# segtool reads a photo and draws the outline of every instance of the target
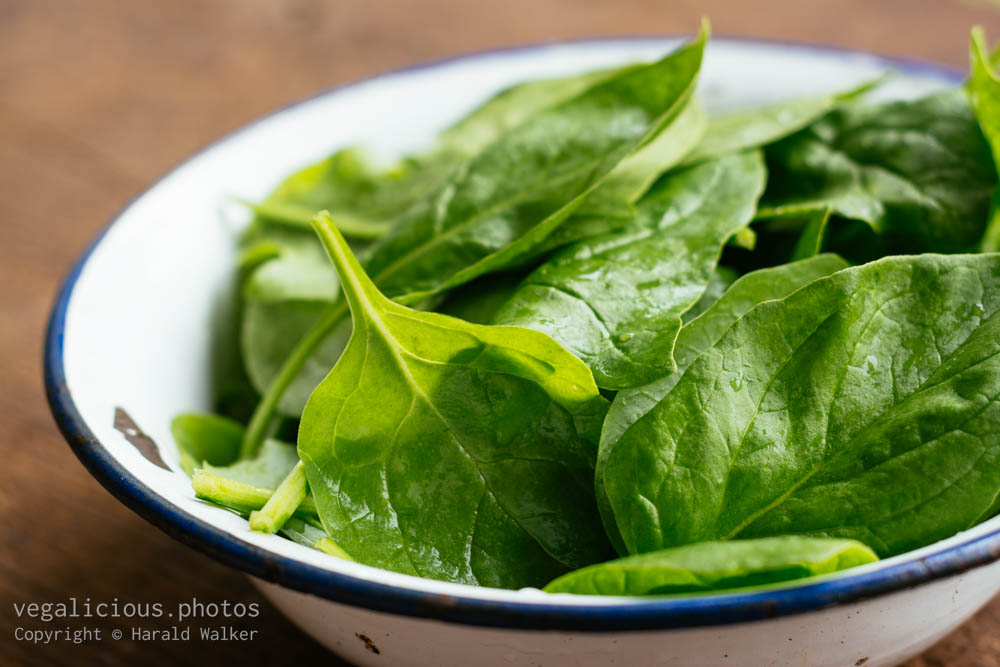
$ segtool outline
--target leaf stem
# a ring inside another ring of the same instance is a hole
[[[229,479],[201,469],[196,469],[192,477],[192,484],[196,497],[244,514],[262,509],[274,494],[273,490]],[[318,511],[313,497],[306,497],[295,510],[294,516],[313,525],[318,522]]]
[[[288,388],[297,377],[308,360],[341,320],[347,312],[347,303],[342,298],[329,310],[299,342],[287,358],[276,376],[268,386],[260,401],[254,411],[243,437],[240,452],[240,459],[253,458],[258,452],[277,410],[280,400]]]
[[[251,529],[260,532],[273,533],[280,529],[293,514],[306,497],[307,491],[307,482],[303,464],[300,460],[293,468],[260,510],[251,512],[249,520]]]
[[[328,537],[323,537],[316,541],[313,546],[317,549],[329,555],[353,562],[355,560],[334,541]]]

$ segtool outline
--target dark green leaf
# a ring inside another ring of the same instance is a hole
[[[795,534],[861,539],[881,555],[897,554],[948,537],[982,519],[1000,492],[1000,255],[920,256],[891,257],[821,278],[781,300],[762,303],[737,320],[713,346],[700,355],[666,395],[618,438],[607,453],[602,478],[616,523],[630,552],[643,552],[697,541]]]
[[[680,329],[674,349],[677,371],[641,387],[622,391],[616,395],[603,425],[596,472],[596,494],[605,528],[615,548],[622,554],[628,553],[617,527],[604,484],[605,468],[610,451],[625,432],[637,421],[656,406],[669,392],[694,360],[718,341],[730,326],[757,305],[766,301],[783,298],[810,282],[846,268],[848,264],[835,255],[821,255],[810,259],[749,273],[735,281],[710,308]]]
[[[799,131],[839,105],[859,97],[881,83],[880,79],[841,93],[833,93],[815,97],[790,100],[768,107],[725,113],[710,118],[704,137],[695,149],[684,160],[688,164],[726,154],[766,146]]]
[[[644,384],[669,372],[673,365],[672,350],[683,313],[698,301],[713,274],[723,243],[751,220],[766,177],[759,153],[729,155],[669,174],[640,202],[637,219],[620,231],[582,241],[558,253],[529,276],[493,319],[496,323],[528,327],[547,333],[589,365],[599,386],[616,389]]]
[[[996,178],[989,151],[967,101],[959,92],[950,92],[912,101],[900,101],[871,106],[850,106],[836,110],[803,131],[768,148],[769,187],[762,203],[762,215],[781,213],[784,208],[830,208],[835,214],[868,223],[880,235],[900,238],[900,248],[944,252],[958,252],[975,247],[982,236]]]
[[[541,243],[622,161],[666,127],[686,106],[700,66],[705,40],[704,32],[699,39],[656,63],[624,71],[555,106],[542,110],[485,147],[435,196],[433,205],[400,222],[389,235],[377,242],[364,266],[382,290],[394,297],[407,295],[407,303],[415,303],[433,294],[450,289],[484,274],[512,265]]]
[[[432,198],[431,206],[414,209],[373,246],[365,265],[374,282],[388,295],[406,304],[418,304],[483,275],[524,264],[546,239],[605,178],[620,163],[669,125],[688,103],[699,69],[707,35],[705,28],[696,40],[654,64],[630,68],[559,104],[535,114],[487,146]],[[253,456],[290,384],[294,383],[315,350],[344,319],[347,310],[344,300],[339,300],[291,352],[265,393],[249,423],[241,454]]]
[[[737,279],[739,275],[735,270],[724,266],[717,266],[698,301],[689,309],[682,314],[682,324],[685,325],[709,309]]]

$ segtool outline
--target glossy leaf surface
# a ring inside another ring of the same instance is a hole
[[[948,537],[986,517],[1000,491],[1000,255],[891,257],[822,278],[780,300],[762,303],[745,314],[690,365],[671,390],[621,435],[607,453],[602,478],[615,519],[630,553],[707,540],[798,534],[857,538],[885,557]]]
[[[591,566],[566,574],[547,585],[544,590],[551,593],[630,596],[661,595],[724,590],[759,586],[830,573],[876,561],[878,557],[865,545],[853,540],[789,536],[734,541],[704,542],[631,556]]]
[[[603,559],[609,550],[594,504],[592,481],[596,436],[606,408],[586,367],[545,335],[530,330],[476,325],[439,314],[414,311],[385,298],[367,277],[328,218],[316,224],[338,272],[353,315],[354,331],[341,359],[309,399],[301,421],[298,448],[325,527],[335,541],[360,562],[437,579],[512,588],[542,585],[560,572]]]
[[[523,326],[545,332],[587,363],[600,387],[618,389],[645,384],[673,368],[672,349],[684,313],[698,301],[713,275],[723,244],[753,218],[758,197],[764,188],[765,172],[759,153],[746,153],[729,156],[676,171],[663,178],[639,204],[637,219],[620,231],[586,240],[561,251],[529,276],[494,318],[495,323]]]

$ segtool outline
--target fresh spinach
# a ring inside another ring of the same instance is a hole
[[[602,479],[615,520],[630,554],[701,541],[794,534],[858,538],[884,557],[922,546],[974,525],[994,504],[1000,490],[1000,401],[1000,255],[982,255],[891,257],[818,279],[783,299],[759,304],[734,323],[716,343],[702,353],[657,404],[633,424],[608,448]]]
[[[561,572],[604,559],[609,549],[595,509],[592,484],[596,437],[606,406],[585,366],[543,334],[525,329],[473,325],[441,314],[413,311],[384,297],[365,274],[329,217],[317,220],[318,231],[339,274],[353,316],[354,332],[338,363],[309,399],[300,424],[298,447],[325,529],[348,553],[368,564],[439,579],[512,588],[541,585]]]
[[[758,304],[785,297],[806,284],[847,267],[847,263],[835,255],[821,255],[810,259],[749,273],[738,279],[703,313],[680,328],[674,348],[674,356],[677,370],[644,386],[617,392],[603,425],[595,477],[595,489],[602,520],[610,540],[620,554],[629,553],[617,526],[605,486],[606,465],[612,448],[630,427],[663,400],[694,360],[717,342],[731,325]]]
[[[928,544],[1000,512],[1000,254],[909,254],[993,249],[999,242],[1000,85],[981,30],[971,36],[972,75],[962,91],[871,106],[859,98],[870,87],[709,118],[692,93],[705,44],[704,32],[663,60],[514,86],[486,101],[444,132],[427,152],[382,168],[352,148],[290,176],[260,205],[242,241],[224,315],[213,326],[217,410],[240,419],[260,396],[248,425],[216,415],[182,414],[170,425],[197,497],[246,517],[253,530],[272,532],[335,557],[442,580],[510,588],[546,585],[546,591],[612,595],[665,595],[756,586],[830,573]]]
[[[760,156],[754,152],[731,155],[687,168],[666,176],[640,203],[637,219],[620,231],[588,239],[559,252],[529,276],[493,319],[496,323],[528,327],[547,333],[588,364],[601,388],[619,389],[641,385],[667,373],[673,366],[672,347],[684,313],[696,303],[710,281],[724,242],[753,219],[756,203],[764,187],[765,173]]]
[[[692,163],[726,154],[765,146],[798,132],[838,106],[857,99],[880,84],[881,78],[843,92],[786,101],[767,107],[724,113],[715,116],[710,119],[703,138],[696,148],[686,157],[685,162]]]
[[[996,177],[988,148],[967,101],[960,92],[947,92],[912,101],[898,101],[872,106],[852,105],[837,109],[799,133],[770,146],[766,153],[770,178],[762,206],[762,214],[781,214],[785,209],[828,208],[837,215],[867,223],[879,234],[893,238],[894,251],[962,252],[976,247],[982,237]]]
[[[700,66],[707,35],[706,27],[696,40],[653,64],[628,69],[595,85],[569,100],[533,115],[482,150],[432,198],[432,204],[404,218],[372,248],[364,266],[381,290],[396,299],[413,305],[485,274],[514,266],[549,236],[621,161],[652,139],[683,111],[691,95]],[[288,386],[293,383],[314,352],[346,316],[346,302],[341,298],[299,342],[265,392],[249,424],[242,448],[242,456],[254,455]]]
[[[877,561],[875,553],[862,543],[852,540],[796,536],[780,536],[759,539],[718,542],[709,541],[640,554],[590,566],[559,577],[544,588],[545,592],[595,595],[663,595],[753,587],[831,573]]]
[[[226,466],[237,459],[244,430],[243,426],[234,420],[214,414],[187,413],[176,416],[171,422],[171,433],[179,450],[181,467],[190,476],[193,470],[207,464],[217,466]]]
[[[328,159],[299,171],[279,185],[264,201],[250,206],[260,221],[300,228],[308,232],[311,218],[321,210],[329,210],[345,235],[362,240],[372,240],[383,236],[397,218],[432,194],[455,171],[463,157],[444,150],[426,157],[410,157],[386,170],[379,170],[372,166],[358,148],[339,150]]]

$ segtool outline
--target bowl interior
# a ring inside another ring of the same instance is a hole
[[[90,454],[110,457],[120,466],[117,475],[140,490],[138,502],[168,503],[186,517],[201,520],[236,539],[270,553],[331,571],[414,590],[487,600],[530,602],[543,599],[538,591],[502,591],[418,579],[339,560],[280,538],[251,532],[242,518],[195,500],[187,477],[181,472],[168,424],[179,413],[210,408],[211,330],[216,304],[226,298],[234,261],[235,239],[248,217],[227,204],[231,197],[259,200],[287,174],[344,146],[360,144],[387,158],[426,146],[437,131],[492,93],[524,79],[563,74],[630,61],[655,59],[679,42],[667,39],[629,39],[540,46],[476,55],[381,76],[337,89],[293,106],[239,130],[180,165],[133,202],[114,221],[71,276],[56,311],[66,309],[48,353],[57,381],[64,372],[65,388],[79,415],[70,418],[69,430],[90,429]],[[710,110],[749,106],[815,93],[845,89],[877,76],[895,64],[873,56],[804,47],[717,39],[710,45],[701,79],[701,94]],[[910,65],[876,93],[882,97],[914,97],[955,84],[955,78],[943,71]],[[122,407],[156,444],[170,471],[151,464],[114,426],[115,408]],[[868,567],[880,569],[895,561],[913,559],[999,528],[999,518],[927,549]],[[612,598],[560,597],[560,603],[598,605],[624,603]]]

